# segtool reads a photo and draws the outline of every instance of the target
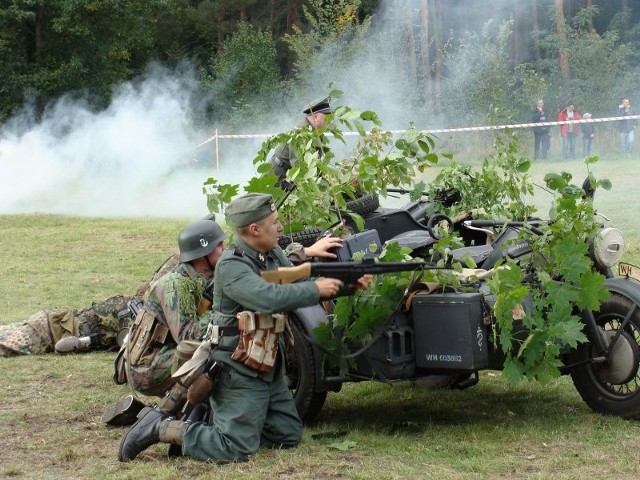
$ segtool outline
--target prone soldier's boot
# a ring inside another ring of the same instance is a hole
[[[64,355],[65,354],[85,351],[90,350],[94,342],[91,336],[69,336],[59,340],[54,347],[56,353]]]
[[[138,454],[155,444],[160,442],[178,445],[182,445],[185,432],[190,423],[176,420],[157,410],[149,408],[127,432],[121,441],[118,454],[118,460],[121,462],[127,462],[136,458]]]

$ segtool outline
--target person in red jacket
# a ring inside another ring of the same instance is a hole
[[[579,133],[579,124],[568,123],[560,126],[560,131],[563,142],[563,159],[575,158],[576,151],[575,146],[577,137]],[[568,102],[564,109],[560,111],[557,117],[557,121],[563,121],[580,120],[581,116],[572,102]]]

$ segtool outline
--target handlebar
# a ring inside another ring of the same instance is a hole
[[[403,188],[387,188],[387,192],[389,193],[406,194],[411,194],[412,192],[411,190],[407,190]],[[428,192],[421,192],[419,193],[423,196],[428,196]]]
[[[526,227],[530,228],[532,232],[539,234],[543,233],[535,226],[550,222],[543,220],[515,221],[487,220],[466,220],[462,222],[465,228],[482,230],[490,228],[515,227],[518,228]]]
[[[542,220],[532,220],[524,222],[522,221],[513,221],[491,220],[466,220],[462,223],[468,227],[475,227],[479,228],[511,226],[516,227],[530,226],[535,225],[539,225],[546,222]]]

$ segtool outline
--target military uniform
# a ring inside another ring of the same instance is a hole
[[[152,282],[142,309],[152,317],[148,319],[149,325],[137,327],[149,330],[150,334],[140,342],[148,341],[148,345],[142,346],[135,359],[132,350],[136,345],[125,345],[125,350],[130,349],[127,353],[126,372],[128,382],[134,390],[146,395],[162,396],[173,383],[171,376],[175,353],[178,343],[184,340],[200,340],[211,318],[212,311],[208,310],[201,315],[196,314],[209,280],[187,263],[180,263],[170,272]],[[143,311],[136,318],[137,323],[142,316]],[[130,336],[135,334],[133,326]]]
[[[99,349],[111,349],[117,347],[116,337],[120,329],[126,326],[119,318],[118,314],[126,310],[129,297],[115,296],[101,302],[94,302],[90,308],[80,311],[64,308],[38,311],[24,321],[0,326],[0,356],[5,357],[17,355],[32,355],[41,354],[53,351],[55,345],[59,340],[72,336],[80,336],[91,337],[91,347]]]
[[[297,160],[293,147],[289,143],[277,145],[270,161],[272,165],[272,171],[278,178],[280,182],[285,178],[286,172],[296,164]],[[302,112],[307,116],[313,113],[332,113],[332,109],[330,105],[330,97],[323,97],[310,103],[309,107]],[[307,117],[304,122],[299,128],[306,128],[311,129],[313,128]],[[322,152],[323,138],[321,138],[317,149]]]
[[[71,337],[88,336],[92,337],[91,349],[99,349],[106,350],[118,348],[117,339],[118,333],[129,324],[130,318],[122,315],[126,312],[128,302],[132,297],[118,295],[99,302],[94,302],[91,307],[80,311],[67,308],[57,308],[38,311],[24,321],[0,326],[0,357],[6,357],[18,355],[35,355],[53,352],[56,343],[62,339]],[[174,254],[161,265],[152,278],[151,283],[175,268],[178,263],[178,254]],[[150,281],[138,287],[135,298],[147,299]]]
[[[206,460],[221,462],[240,460],[257,451],[260,446],[296,446],[302,439],[302,423],[298,415],[295,404],[284,378],[283,341],[281,337],[275,368],[267,373],[258,372],[231,358],[232,352],[238,344],[239,335],[222,336],[218,348],[211,353],[212,359],[225,365],[218,384],[210,397],[210,404],[215,414],[212,426],[205,423],[195,423],[187,428],[183,436],[183,454]],[[279,247],[265,254],[257,252],[238,237],[234,246],[224,252],[217,264],[213,299],[214,311],[213,324],[224,327],[239,325],[235,314],[244,310],[265,313],[275,313],[315,304],[319,301],[319,292],[313,280],[286,285],[268,283],[259,276],[259,271],[292,265]],[[248,220],[234,214],[234,207],[248,203],[249,210],[254,207],[254,215],[260,217],[260,213],[246,197],[259,201],[272,198],[266,195],[250,194],[229,204],[228,213],[236,225],[240,226]],[[268,207],[275,209],[271,199]]]

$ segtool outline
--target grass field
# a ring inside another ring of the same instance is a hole
[[[51,355],[1,359],[0,418],[0,478],[23,479],[209,479],[370,479],[424,478],[429,479],[498,479],[525,478],[576,479],[591,478],[628,479],[640,476],[640,423],[594,414],[581,400],[567,377],[545,385],[527,383],[511,389],[497,372],[482,372],[480,385],[463,391],[433,390],[407,381],[389,385],[370,382],[346,385],[342,392],[330,395],[317,425],[306,429],[303,444],[295,450],[261,452],[245,464],[215,465],[182,458],[166,459],[166,446],[155,445],[130,464],[118,464],[115,453],[124,430],[103,426],[98,420],[105,406],[129,392],[111,382],[113,353],[93,353],[63,357]],[[177,233],[188,221],[84,218],[43,215],[0,215],[0,324],[21,320],[39,309],[61,306],[84,308],[94,300],[135,291],[174,250]],[[597,177],[609,177],[615,185],[611,192],[598,192],[595,206],[626,234],[629,260],[640,265],[640,230],[636,222],[639,202],[637,163],[629,160],[609,160],[592,166]],[[587,171],[581,161],[534,164],[533,174],[539,181],[546,171],[569,170],[580,183]],[[544,212],[545,195],[536,200]]]

